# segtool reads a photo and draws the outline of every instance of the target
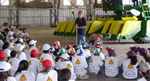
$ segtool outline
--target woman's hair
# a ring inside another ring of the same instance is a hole
[[[69,81],[71,77],[71,71],[70,70],[66,68],[67,69],[63,69],[60,71],[58,77],[59,75],[58,80],[59,81]]]
[[[130,56],[127,58],[131,59],[131,64],[134,65],[137,63],[137,57],[135,56]]]
[[[10,44],[7,42],[5,42],[3,46],[3,50],[8,48]]]
[[[28,62],[29,61],[23,60],[19,63],[19,65],[18,69],[15,74],[19,73],[23,70],[27,70],[29,65]]]
[[[50,68],[45,68],[44,70],[39,73],[45,73],[46,74],[52,69]]]
[[[9,76],[11,76],[11,70],[10,70],[6,72],[0,72],[0,81],[6,81]]]

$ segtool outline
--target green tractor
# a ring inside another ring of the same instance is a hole
[[[94,17],[94,21],[87,21],[87,26],[86,31],[88,39],[91,35],[95,33],[102,34],[104,38],[105,39],[110,40],[114,40],[114,41],[118,40],[119,42],[122,40],[127,40],[132,39],[137,43],[145,44],[150,43],[150,9],[148,4],[149,2],[149,0],[102,0],[103,8],[104,11],[106,12],[110,11],[114,11],[115,15],[115,16],[108,18],[104,18]],[[57,26],[55,32],[54,30],[54,35],[58,36],[62,36],[67,37],[65,36],[72,37],[76,35],[75,33],[76,29],[74,26],[75,22],[75,21],[66,21],[64,22],[59,22]]]

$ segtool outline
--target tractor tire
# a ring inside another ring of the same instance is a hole
[[[150,42],[150,38],[133,38],[134,41],[139,44],[149,44]]]

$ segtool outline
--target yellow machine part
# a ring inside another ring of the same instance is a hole
[[[59,32],[59,30],[63,22],[59,22],[55,30],[55,32]]]
[[[63,22],[61,26],[60,27],[59,32],[65,32],[66,28],[69,23],[70,22]]]
[[[87,24],[86,33],[88,33],[88,31],[90,28],[93,22],[94,21],[87,21]]]
[[[136,20],[134,21],[138,20],[138,18],[134,16],[132,17],[123,17],[123,21],[132,20]]]
[[[106,21],[94,21],[92,24],[88,33],[91,34],[95,32],[99,29],[103,27]]]
[[[108,33],[112,34],[113,32],[114,30],[115,32],[114,28],[115,28],[118,21],[113,21]]]
[[[71,33],[73,28],[74,28],[75,21],[71,21],[73,22],[69,22],[65,32],[67,32]]]
[[[113,18],[104,18],[94,17],[94,21],[109,21],[107,20],[112,21],[115,19]]]
[[[116,26],[115,28],[114,26],[114,31],[112,33],[113,35],[117,35],[119,31],[121,31],[124,24],[124,21],[117,21]]]
[[[124,25],[121,32],[121,36],[124,36],[135,28],[140,25],[141,25],[141,21],[126,21],[124,24]]]
[[[107,21],[104,26],[102,31],[101,34],[106,34],[108,30],[109,30],[111,26],[114,21]]]

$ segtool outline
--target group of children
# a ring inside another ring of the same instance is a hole
[[[137,47],[131,47],[129,52],[126,53],[127,57],[123,62],[124,63],[120,63],[119,59],[116,57],[116,53],[114,49],[112,48],[107,47],[106,49],[108,53],[108,55],[107,56],[102,53],[103,48],[101,44],[102,43],[95,43],[93,51],[88,50],[90,47],[88,43],[84,43],[80,45],[76,45],[72,46],[67,44],[66,48],[61,47],[60,43],[59,41],[55,41],[53,47],[48,44],[44,44],[41,49],[41,54],[38,52],[40,51],[36,46],[37,41],[32,39],[28,39],[30,38],[27,32],[26,33],[26,29],[22,31],[21,29],[20,29],[18,34],[15,39],[14,30],[13,32],[11,28],[8,30],[10,31],[6,33],[5,39],[1,39],[0,56],[0,81],[75,81],[76,79],[80,79],[85,80],[89,78],[89,75],[94,74],[104,73],[107,77],[118,77],[122,75],[125,79],[130,80],[134,80],[140,77],[142,77],[137,81],[148,81],[150,80],[150,76],[149,71],[150,70],[149,65],[150,61],[149,54],[147,50],[148,49]],[[21,37],[27,33],[26,36]],[[24,42],[26,41],[27,43]]]

